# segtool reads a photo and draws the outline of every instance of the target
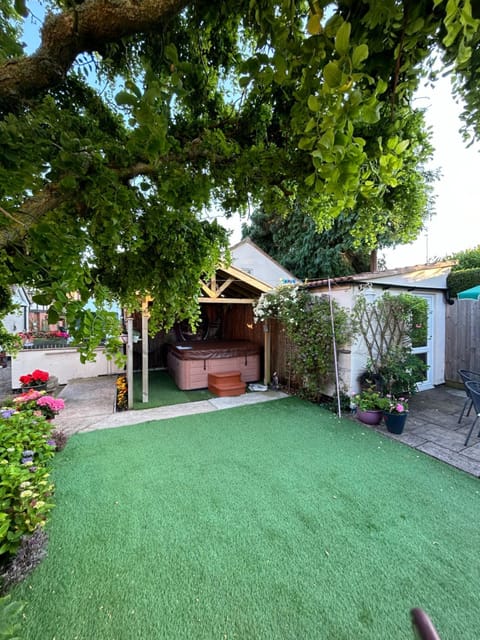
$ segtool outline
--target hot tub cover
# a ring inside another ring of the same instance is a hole
[[[259,354],[261,350],[260,346],[252,342],[246,341],[195,341],[191,342],[185,342],[169,345],[169,351],[176,357],[183,360],[202,360],[220,358],[229,358],[247,355],[255,355]]]

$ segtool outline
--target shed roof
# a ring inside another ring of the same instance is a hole
[[[416,288],[423,289],[427,288],[441,290],[446,289],[446,278],[452,267],[456,262],[452,260],[446,261],[405,267],[374,272],[367,272],[332,278],[330,279],[326,278],[308,281],[301,286],[308,289],[321,289],[325,288],[329,285],[336,287],[344,285],[365,284],[376,284],[386,286]]]

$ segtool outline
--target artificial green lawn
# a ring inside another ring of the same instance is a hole
[[[408,609],[419,605],[431,615],[443,640],[478,639],[478,589],[480,582],[479,524],[480,490],[478,480],[348,420],[342,420],[309,403],[293,398],[223,411],[77,435],[55,459],[56,506],[51,517],[49,555],[29,579],[14,590],[13,597],[26,601],[24,640],[266,639],[378,640],[412,638]]]
[[[144,409],[178,404],[210,399],[214,396],[206,389],[182,391],[176,385],[174,381],[166,371],[160,370],[149,371],[149,403],[142,403],[142,373],[134,372],[134,409]]]

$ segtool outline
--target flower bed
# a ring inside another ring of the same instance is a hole
[[[31,409],[19,410],[5,408],[0,411],[0,464],[2,481],[0,485],[0,562],[17,552],[24,536],[32,534],[37,528],[45,525],[48,514],[53,506],[52,499],[54,487],[49,478],[49,464],[57,448],[56,442],[52,437],[52,427],[42,415],[36,415]]]
[[[9,401],[8,405],[0,409],[0,565],[5,563],[18,549],[22,542],[46,523],[48,514],[52,507],[53,484],[49,481],[49,463],[55,452],[65,446],[65,438],[62,433],[54,431],[50,422],[65,405],[63,400],[46,395],[45,391],[31,389]],[[42,371],[40,377],[33,372],[32,377],[43,380],[49,374]]]

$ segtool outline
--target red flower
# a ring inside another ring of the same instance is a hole
[[[38,369],[35,369],[31,374],[27,374],[19,377],[19,380],[23,386],[27,386],[38,385],[45,383],[49,380],[49,373]]]
[[[31,374],[34,381],[44,383],[48,381],[49,379],[49,373],[38,369],[36,369]]]

